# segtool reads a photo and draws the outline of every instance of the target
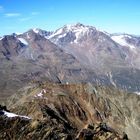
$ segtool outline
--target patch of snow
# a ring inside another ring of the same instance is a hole
[[[59,35],[58,38],[62,38],[66,36],[66,32],[65,34]]]
[[[16,114],[4,111],[4,115],[6,115],[8,117],[17,117],[19,115]]]
[[[18,40],[22,43],[26,45],[28,45],[28,42],[23,38],[18,38]]]
[[[21,35],[23,33],[16,32],[15,34],[17,35]]]
[[[80,25],[79,23],[79,27],[76,23],[76,25],[67,25],[67,32],[73,32],[75,34],[76,40],[75,38],[74,43],[78,43],[78,41],[83,35],[89,31],[89,27],[88,26]]]
[[[80,32],[76,32],[75,34],[76,40],[75,38],[74,43],[78,43],[78,40],[81,33]]]
[[[61,35],[63,32],[63,28],[56,30],[55,32],[48,37],[48,39],[52,38],[58,35]]]
[[[135,46],[132,45],[126,42],[125,37],[131,38],[131,36],[127,35],[115,35],[111,37],[112,39],[113,40],[117,43],[123,46],[129,47],[131,49],[135,49]]]
[[[116,86],[116,85],[113,79],[112,73],[110,72],[109,71],[108,76],[109,78],[111,83],[115,88]]]
[[[32,119],[31,118],[27,116],[23,116],[19,115],[19,117],[28,119]]]
[[[33,31],[38,34],[39,33],[39,29],[35,28],[34,27]]]
[[[102,42],[105,41],[105,38],[98,38],[98,42]]]
[[[33,54],[31,52],[31,59],[34,60],[35,60]]]
[[[76,43],[78,43],[78,41],[81,37],[82,36],[86,33],[88,29],[86,28],[82,28],[80,29],[74,30],[75,35],[76,39],[73,41]]]
[[[41,90],[43,91],[41,92],[46,93],[46,90],[44,89]]]
[[[41,97],[42,99],[43,94],[47,92],[46,91],[45,89],[42,89],[41,92],[34,96],[37,97]]]
[[[27,33],[27,38],[30,39],[29,33]]]
[[[132,38],[132,36],[126,35],[124,36],[130,39]]]
[[[0,37],[0,41],[1,40],[5,37]]]
[[[134,92],[135,94],[140,95],[140,92]]]
[[[42,97],[43,95],[41,91],[39,94],[37,94],[38,97]]]
[[[10,118],[15,117],[19,117],[28,119],[32,119],[31,118],[27,116],[17,115],[17,114],[5,111],[2,111],[5,113],[3,114]]]

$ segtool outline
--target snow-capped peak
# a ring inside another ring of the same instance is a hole
[[[64,28],[66,28],[68,30],[72,30],[83,29],[87,27],[87,26],[84,25],[80,23],[75,23],[77,24],[68,24],[63,27]]]
[[[86,26],[80,23],[76,23],[78,24],[70,25],[66,25],[52,33],[49,37],[48,35],[48,39],[52,39],[56,37],[59,39],[65,37],[68,33],[73,34],[73,35],[75,39],[75,40],[72,41],[75,43],[77,43],[80,38],[84,35],[90,31],[90,29],[95,29],[95,28],[90,26]]]
[[[93,29],[94,28],[95,30],[95,28],[91,26],[87,26],[80,23],[76,23],[76,24],[69,25],[69,24],[66,25],[62,28],[68,31],[73,31],[74,32],[78,31],[83,32],[88,30],[92,28]]]
[[[121,34],[119,35],[112,35],[111,39],[112,37],[112,41],[113,40],[117,43],[123,46],[129,47],[131,49],[135,49],[135,47],[136,46],[132,45],[126,41],[126,37],[127,38],[131,39],[132,37],[129,35],[125,34]]]
[[[31,32],[32,34],[32,32],[41,36],[45,37],[46,38],[51,35],[52,32],[50,31],[43,30],[39,28],[32,28],[34,29],[30,29],[27,33],[26,31],[27,35],[27,37],[30,38],[29,32],[30,33]]]

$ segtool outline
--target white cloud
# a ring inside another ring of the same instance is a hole
[[[18,17],[22,14],[18,13],[7,13],[6,12],[5,17]]]
[[[24,18],[20,18],[19,21],[24,22],[22,21],[27,21],[31,19],[31,17],[26,17]]]
[[[18,20],[22,22],[31,20],[33,17],[39,14],[39,12],[32,12],[31,11],[30,16],[26,17],[23,17]]]
[[[34,16],[39,14],[39,12],[33,12],[30,14]]]

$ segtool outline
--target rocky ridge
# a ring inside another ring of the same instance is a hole
[[[100,87],[89,84],[74,84],[70,85],[56,84],[47,83],[42,85],[39,87],[32,88],[23,93],[17,94],[10,98],[7,103],[9,110],[16,113],[16,114],[25,115],[31,118],[31,120],[24,120],[23,126],[18,118],[10,121],[15,121],[14,129],[10,130],[12,137],[16,137],[16,139],[30,138],[51,139],[77,139],[97,139],[101,140],[106,139],[119,139],[117,140],[126,139],[132,139],[139,140],[139,130],[140,126],[139,121],[139,114],[140,100],[139,96],[121,91],[116,89],[108,88],[102,86]],[[12,133],[18,127],[19,130],[17,136],[16,132]],[[1,136],[5,135],[4,134],[4,126],[1,132]],[[6,136],[8,137],[8,133]]]

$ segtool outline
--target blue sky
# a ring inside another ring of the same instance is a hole
[[[122,32],[140,35],[140,0],[0,0],[0,35],[9,34],[16,32],[24,32],[31,28],[39,28],[47,30],[54,30],[66,24],[73,24],[79,22],[88,25],[94,26],[98,29],[103,30],[110,32]]]

